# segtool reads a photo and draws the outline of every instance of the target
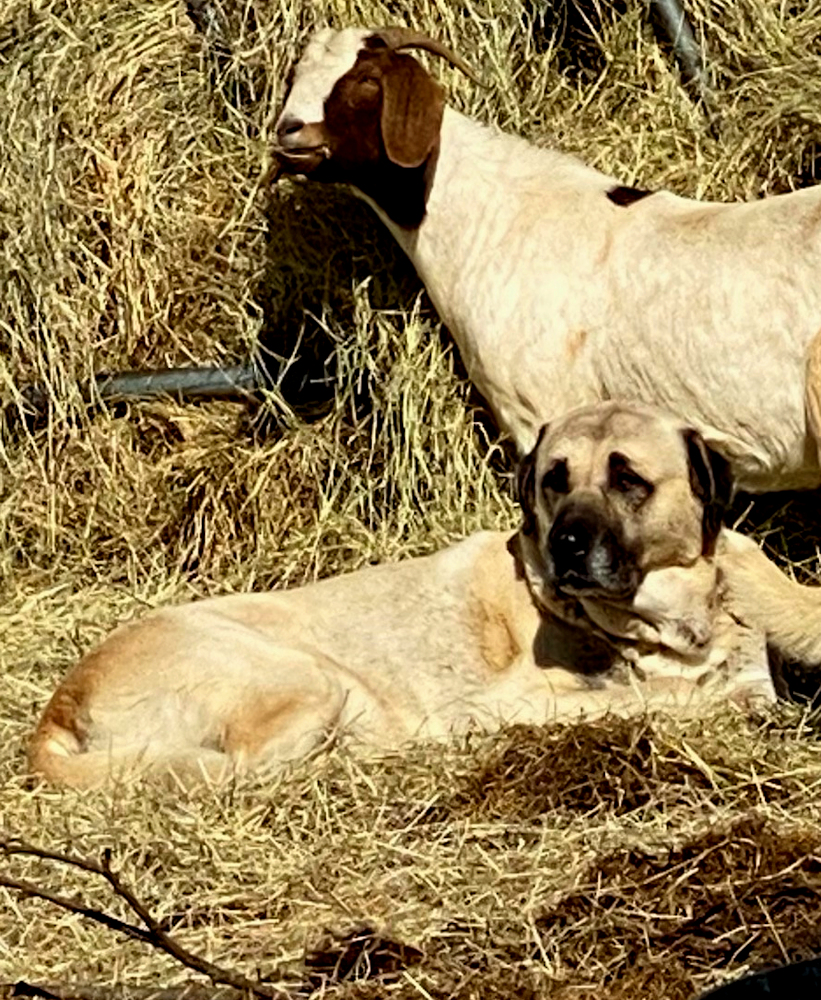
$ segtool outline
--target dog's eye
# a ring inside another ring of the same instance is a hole
[[[652,493],[655,487],[631,468],[626,457],[618,452],[613,452],[610,457],[609,466],[609,488],[624,495],[633,504],[639,507]]]
[[[566,461],[555,461],[550,467],[545,474],[542,481],[542,490],[558,493],[567,493],[569,490],[569,477],[567,463]]]

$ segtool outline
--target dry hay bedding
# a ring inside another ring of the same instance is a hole
[[[583,73],[532,34],[519,3],[485,0],[467,5],[294,2],[228,7],[237,60],[222,87],[179,3],[148,0],[7,0],[1,16],[0,263],[4,292],[0,331],[0,393],[13,413],[23,384],[45,383],[51,412],[47,427],[4,434],[0,444],[2,827],[11,834],[96,856],[108,845],[124,874],[187,946],[247,972],[314,986],[330,974],[327,995],[686,997],[723,976],[818,951],[817,745],[812,726],[788,711],[754,723],[721,716],[690,728],[654,720],[508,733],[361,763],[341,749],[263,787],[250,779],[225,792],[186,797],[157,787],[81,797],[27,786],[20,776],[24,738],[60,672],[115,621],[159,603],[219,592],[293,584],[368,563],[432,550],[479,527],[502,527],[515,522],[504,457],[487,433],[419,283],[368,211],[344,193],[287,182],[268,192],[271,134],[288,67],[320,15],[336,24],[411,21],[466,52],[494,82],[485,92],[439,66],[455,103],[485,120],[575,152],[626,180],[705,197],[752,197],[812,179],[819,126],[821,9],[751,1],[693,4],[693,21],[707,39],[722,113],[716,138],[684,92],[636,7],[602,19],[603,58]],[[245,360],[259,337],[281,356],[337,353],[331,409],[313,425],[288,412],[299,366],[268,403],[286,424],[281,434],[258,442],[248,421],[223,404],[185,410],[168,402],[89,414],[76,383],[107,369]],[[166,959],[37,901],[8,896],[0,918],[0,980],[173,984],[188,975]],[[770,500],[749,515],[774,552],[806,580],[817,574],[817,537],[798,504],[781,509]],[[119,904],[76,874],[15,858],[8,869],[117,911]],[[367,927],[364,946],[323,938]]]

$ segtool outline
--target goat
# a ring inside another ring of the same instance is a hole
[[[444,57],[468,73],[470,69],[444,46],[406,28],[319,30],[295,68],[293,83],[276,128],[280,171],[348,185],[373,208],[413,263],[460,350],[469,375],[522,453],[533,445],[539,426],[572,408],[610,398],[640,400],[672,410],[698,429],[731,463],[738,485],[751,491],[811,487],[821,482],[817,443],[821,427],[808,411],[804,392],[818,393],[804,373],[810,343],[821,325],[821,187],[745,203],[711,203],[630,188],[573,157],[485,126],[445,106],[442,89],[406,50],[420,47]]]

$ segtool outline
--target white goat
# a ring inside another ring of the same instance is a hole
[[[808,346],[821,325],[821,186],[748,204],[703,203],[662,192],[651,194],[626,187],[572,157],[496,131],[445,107],[441,89],[405,48],[426,48],[468,69],[441,45],[406,29],[318,31],[299,62],[278,126],[278,154],[282,170],[350,184],[372,206],[413,262],[462,353],[469,374],[522,452],[530,448],[541,424],[578,405],[609,398],[637,399],[673,410],[700,430],[731,462],[740,486],[754,490],[813,486],[821,481],[816,439],[821,428],[806,416],[805,393],[821,392],[804,376]]]

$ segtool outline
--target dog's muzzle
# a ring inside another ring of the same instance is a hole
[[[568,506],[561,511],[552,525],[547,542],[547,563],[554,587],[559,591],[571,596],[603,595],[613,600],[622,600],[634,596],[640,582],[640,573],[635,557],[629,553],[617,528],[604,522],[598,511],[584,507]]]

